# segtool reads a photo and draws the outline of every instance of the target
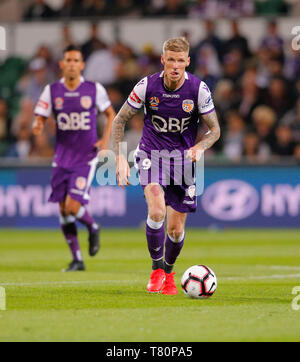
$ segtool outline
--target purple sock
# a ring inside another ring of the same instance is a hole
[[[61,228],[69,247],[73,257],[73,260],[78,261],[82,261],[82,257],[78,239],[77,236],[77,230],[76,225],[73,221],[69,223],[61,224]]]
[[[88,212],[85,207],[82,206],[79,210],[76,216],[77,220],[79,221],[87,227],[90,232],[96,231],[99,227],[98,226],[91,215]]]
[[[165,233],[164,224],[158,229],[154,229],[150,227],[147,222],[146,227],[146,235],[148,247],[149,252],[152,259],[153,260],[158,260],[163,258],[163,254],[164,244]]]
[[[176,260],[180,253],[184,243],[184,239],[185,235],[183,235],[182,240],[178,242],[172,241],[169,235],[167,234],[166,240],[165,243],[165,262],[169,265],[174,265]]]

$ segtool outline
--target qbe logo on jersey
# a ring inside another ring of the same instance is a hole
[[[0,26],[0,50],[6,50],[6,31],[4,27]]]

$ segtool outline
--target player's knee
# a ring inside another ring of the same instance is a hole
[[[184,228],[179,225],[176,225],[169,227],[167,230],[169,236],[176,242],[180,242],[183,237],[184,233]]]
[[[156,197],[160,195],[162,191],[162,189],[160,185],[156,184],[150,184],[149,187],[149,192],[152,196]]]
[[[164,220],[165,216],[165,212],[164,208],[160,207],[155,207],[157,208],[150,209],[148,214],[151,220],[156,221],[154,222],[159,222],[163,220]]]

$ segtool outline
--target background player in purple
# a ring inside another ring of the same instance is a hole
[[[79,221],[87,227],[89,234],[89,253],[92,257],[98,252],[100,245],[99,234],[100,228],[84,206],[88,204],[90,187],[93,179],[97,162],[98,147],[104,152],[108,145],[111,132],[111,128],[115,113],[104,87],[98,83],[85,81],[81,75],[85,64],[80,50],[74,46],[70,46],[65,49],[60,65],[63,76],[59,81],[46,86],[35,108],[36,118],[33,125],[33,134],[38,135],[42,133],[47,118],[53,113],[56,121],[56,140],[51,181],[52,191],[49,201],[59,203],[61,228],[72,254],[73,259],[66,271],[72,271],[85,270],[78,239],[75,221]],[[97,112],[104,112],[107,120],[102,139],[98,141],[97,130]]]
[[[144,125],[142,137],[137,150],[137,160],[141,151],[146,157],[138,166],[139,173],[148,207],[148,214],[146,226],[146,236],[149,250],[152,261],[152,272],[146,289],[150,292],[161,292],[165,294],[177,294],[177,290],[174,280],[173,266],[183,246],[185,235],[185,224],[187,213],[196,211],[196,204],[195,185],[188,185],[184,183],[177,185],[163,183],[161,166],[157,166],[159,170],[158,180],[153,181],[150,171],[154,166],[153,161],[150,157],[154,150],[170,152],[176,150],[188,160],[193,163],[201,158],[202,153],[213,145],[220,138],[220,129],[211,94],[206,84],[185,70],[190,63],[189,52],[189,44],[185,38],[171,38],[164,43],[161,59],[163,66],[163,71],[143,78],[134,88],[113,122],[113,132],[114,150],[117,156],[117,178],[120,186],[128,185],[129,167],[126,159],[120,150],[126,122],[144,106]],[[199,143],[195,144],[199,117],[209,127],[208,131]],[[166,238],[164,222],[166,216],[167,232]]]

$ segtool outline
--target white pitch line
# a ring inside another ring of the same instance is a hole
[[[269,269],[280,270],[296,270],[300,271],[300,266],[291,266],[277,265],[273,265],[269,267],[271,268]]]
[[[29,286],[35,287],[33,286],[62,285],[70,285],[93,284],[130,284],[138,282],[138,280],[107,280],[97,281],[67,281],[39,282],[35,282],[15,283],[17,282],[9,283],[11,282],[5,283],[0,283],[0,286],[13,286],[24,287]],[[275,279],[281,279],[296,278],[300,278],[300,272],[295,274],[284,274],[262,275],[256,275],[244,276],[222,277],[218,278],[221,280],[252,280]]]
[[[254,280],[273,279],[279,279],[296,278],[300,278],[300,273],[296,273],[298,274],[280,274],[266,275],[262,275],[254,276],[256,275],[251,276],[247,276],[243,277],[244,276],[230,277],[223,277],[219,279],[224,280]]]
[[[124,283],[126,284],[135,282],[137,281],[131,280],[121,280],[123,281],[117,280],[103,280],[101,281],[67,281],[39,282],[30,282],[18,283],[14,282],[10,283],[11,282],[5,283],[1,283],[0,281],[0,286],[37,286],[42,285],[40,286],[47,285],[57,285],[78,284],[76,285],[85,284],[115,284]]]

